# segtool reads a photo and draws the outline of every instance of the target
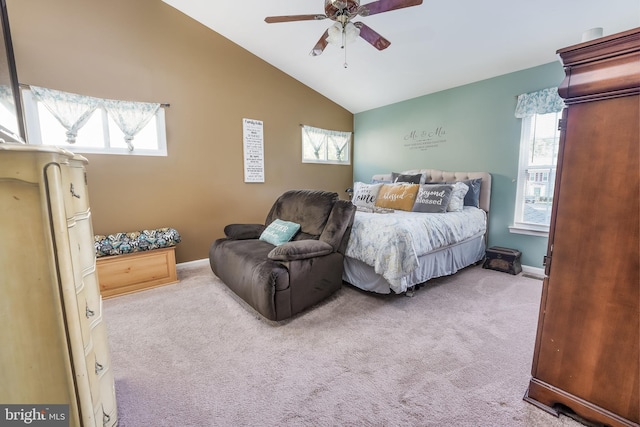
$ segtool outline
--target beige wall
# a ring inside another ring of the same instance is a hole
[[[168,226],[176,228],[184,238],[177,250],[178,263],[206,258],[211,241],[223,235],[223,226],[233,222],[263,222],[274,199],[288,189],[307,188],[337,191],[343,199],[352,181],[352,166],[301,164],[300,123],[337,130],[352,131],[354,115],[219,35],[159,0],[120,0],[98,1],[76,0],[7,0],[19,82],[98,97],[172,104],[166,111],[168,157],[89,155],[88,177],[95,234],[102,234]],[[264,123],[265,164],[265,184],[244,184],[243,179],[242,118],[261,119]]]

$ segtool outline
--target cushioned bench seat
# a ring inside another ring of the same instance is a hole
[[[175,229],[169,228],[112,234],[107,236],[101,235],[95,235],[96,262],[99,282],[102,295],[105,298],[178,282],[176,269],[175,252],[175,246],[181,239],[179,234]]]
[[[182,240],[179,234],[174,228],[159,228],[159,229],[136,231],[124,233],[118,233],[107,235],[95,235],[95,244],[96,256],[99,258],[104,256],[119,255],[168,247],[174,246]]]

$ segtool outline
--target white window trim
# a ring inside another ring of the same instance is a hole
[[[136,148],[132,151],[125,147],[111,147],[109,139],[109,127],[106,118],[106,112],[103,108],[99,108],[99,113],[103,115],[103,122],[105,139],[103,147],[84,147],[80,145],[68,144],[64,144],[59,146],[76,153],[91,154],[105,154],[139,156],[168,156],[166,138],[165,111],[161,106],[156,113],[156,121],[158,141],[158,149],[152,149]],[[40,128],[38,107],[37,102],[33,95],[31,90],[24,88],[21,91],[25,116],[27,139],[29,144],[42,145],[42,137]]]
[[[542,237],[548,237],[549,231],[549,226],[544,226],[533,224],[521,223],[517,225],[508,226],[510,233],[517,234],[528,235]]]
[[[328,133],[337,132],[347,134],[349,134],[349,141],[345,144],[347,144],[347,149],[346,151],[347,159],[342,161],[325,159],[317,159],[305,158],[304,153],[305,138],[304,125],[301,134],[301,149],[302,163],[321,164],[347,165],[351,165],[352,136],[351,132],[334,131],[318,128],[314,128],[320,131],[324,131]],[[324,147],[325,154],[328,150],[328,146],[325,142]]]
[[[522,141],[528,141],[531,130],[533,116],[529,116],[521,119],[522,120],[517,182],[516,200],[513,225],[508,226],[510,233],[536,236],[543,237],[548,237],[550,227],[547,225],[528,223],[515,220],[515,218],[522,218],[524,203],[524,196],[526,183],[528,179],[528,170],[523,166],[528,164],[527,157],[528,159],[529,144]]]

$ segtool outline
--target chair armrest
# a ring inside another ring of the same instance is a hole
[[[253,239],[258,239],[265,228],[265,225],[261,224],[228,224],[224,229],[225,237],[238,240]]]
[[[317,257],[327,255],[335,251],[333,247],[328,243],[317,240],[301,240],[297,241],[291,241],[276,247],[268,253],[268,259],[279,261],[290,261]]]
[[[348,240],[350,236],[352,226],[356,210],[356,206],[352,202],[344,200],[339,200],[335,202],[323,231],[318,240],[328,243],[337,251],[344,254]]]

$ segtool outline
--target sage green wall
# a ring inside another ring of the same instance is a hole
[[[559,85],[564,77],[562,65],[558,61],[551,63],[447,90],[356,114],[354,118],[354,180],[368,182],[373,174],[417,168],[432,168],[453,171],[488,171],[492,176],[492,190],[488,245],[516,248],[522,251],[522,264],[534,267],[542,267],[542,258],[546,252],[547,238],[510,233],[508,227],[513,222],[521,129],[521,120],[513,117],[517,95]]]

